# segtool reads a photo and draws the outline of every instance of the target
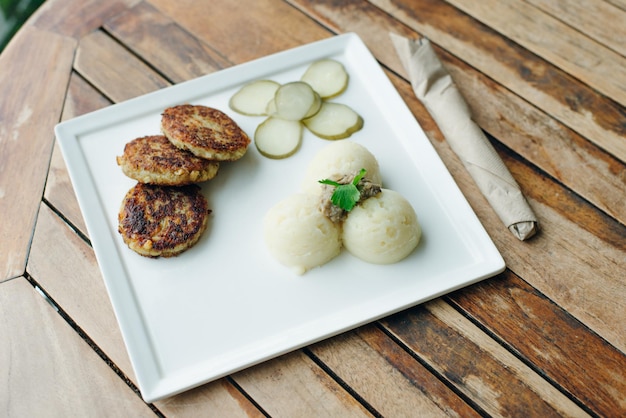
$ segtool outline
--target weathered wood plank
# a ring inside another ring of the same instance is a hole
[[[370,405],[383,416],[412,416],[417,413],[421,416],[436,416],[453,415],[461,417],[472,417],[480,415],[400,346],[372,324],[359,329],[319,343],[310,347],[311,352],[354,390]]]
[[[28,265],[28,272],[40,285],[64,310],[98,345],[102,350],[131,380],[135,379],[119,328],[116,322],[113,310],[92,249],[60,218],[50,210],[47,205],[42,204],[39,215]],[[57,260],[63,260],[62,264]]]
[[[271,416],[300,417],[326,416],[355,417],[371,416],[372,415],[344,389],[309,358],[300,351],[296,351],[244,370],[233,375],[233,379]]]
[[[44,299],[23,276],[0,284],[0,333],[3,337],[0,353],[0,375],[2,390],[0,394],[0,408],[3,416],[91,416],[103,413],[112,416],[154,417],[154,413],[115,373]]]
[[[563,0],[524,0],[539,8],[553,17],[566,23],[583,35],[593,39],[622,55],[626,56],[626,11],[608,2],[597,0],[579,0],[575,2]]]
[[[232,64],[215,51],[193,37],[174,22],[147,3],[140,4],[115,18],[106,22],[105,29],[134,52],[148,62],[171,81],[176,83],[211,73]]]
[[[529,362],[537,366],[548,377],[585,404],[599,416],[624,416],[626,412],[626,356],[611,346],[565,311],[558,307],[526,283],[508,271],[496,279],[487,281],[450,295],[449,300],[504,341]]]
[[[96,31],[82,38],[78,46],[74,68],[79,73],[109,99],[114,102],[121,102],[168,86],[169,82],[157,73],[145,63],[135,56],[131,54],[121,45],[101,31]]]
[[[623,139],[626,135],[626,112],[623,107],[533,54],[444,2],[439,0],[391,1],[371,0],[380,8],[440,46],[524,99],[622,161],[626,163],[626,143]],[[400,62],[391,67],[402,74]],[[380,48],[392,49],[392,45],[381,42]],[[481,107],[479,102],[469,104],[474,109]]]
[[[237,2],[226,0],[212,0],[209,12],[206,7],[192,0],[183,0],[176,2],[165,0],[148,0],[151,4],[161,11],[233,63],[237,64],[267,55],[328,37],[330,33],[314,22],[283,1],[263,0],[251,2]]]
[[[0,235],[3,245],[0,255],[0,281],[23,274],[36,217],[42,195],[54,139],[53,128],[59,120],[63,103],[64,92],[67,86],[76,41],[65,37],[27,27],[7,47],[0,56],[0,98],[0,188],[0,213],[4,219],[11,221],[0,222]]]
[[[506,160],[515,177],[523,179],[527,192],[527,196],[535,202],[535,209],[543,223],[542,234],[527,249],[523,248],[511,253],[507,261],[510,268],[573,315],[622,351],[626,351],[626,301],[623,296],[626,292],[626,282],[615,271],[623,271],[626,254],[626,227],[605,215],[567,190],[534,172],[530,173],[527,166]]]
[[[470,398],[486,412],[494,416],[587,416],[584,411],[510,353],[487,336],[450,306],[441,300],[435,300],[422,306],[384,320],[384,325],[397,337],[460,391]]]
[[[141,0],[110,0],[105,2],[98,0],[47,0],[42,5],[32,17],[29,23],[39,28],[79,39],[85,35],[99,28],[104,21],[122,12]]]
[[[114,313],[92,249],[46,206],[42,205],[40,212],[28,266],[28,272],[52,298],[98,346],[107,357],[132,381],[136,381]],[[156,407],[166,415],[170,413],[182,416],[255,416],[256,408],[226,380],[222,379],[203,386],[195,390],[155,403]]]
[[[82,77],[76,73],[72,72],[62,114],[62,120],[65,121],[81,115],[101,109],[112,104],[112,102],[106,98]]]
[[[563,184],[611,216],[626,224],[626,207],[621,199],[622,191],[626,189],[626,164],[600,149],[576,133],[566,127],[487,77],[471,70],[468,66],[441,50],[438,50],[464,96],[470,102],[478,105],[473,106],[473,117],[485,131]],[[599,180],[590,183],[587,179],[592,177]]]
[[[56,208],[66,219],[84,234],[88,235],[86,228],[66,166],[59,148],[58,143],[55,143],[50,165],[44,196],[52,206]],[[112,103],[102,96],[78,74],[72,73],[62,115],[62,121],[108,106]]]
[[[560,21],[523,1],[517,0],[499,0],[475,2],[470,0],[449,0],[447,1],[503,35],[538,55],[607,96],[626,107],[626,58],[584,35]]]

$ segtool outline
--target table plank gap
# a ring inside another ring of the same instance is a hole
[[[170,83],[127,49],[102,31],[96,31],[82,38],[79,44],[74,65],[75,70],[79,73],[94,86],[107,98],[113,102],[121,102],[169,86]]]
[[[327,416],[358,417],[373,416],[358,400],[354,398],[301,350],[297,350],[236,373],[231,376],[243,390],[255,399],[258,404],[271,416]]]
[[[59,2],[46,1],[42,5],[32,17],[32,25],[42,29],[78,39],[100,28],[103,22],[109,18],[121,13],[141,0],[110,0],[104,2],[100,0],[66,0]]]
[[[33,246],[27,269],[28,273],[67,315],[99,348],[116,367],[136,385],[136,379],[122,337],[120,330],[92,249],[67,224],[45,205],[42,205],[33,241]],[[253,405],[224,378],[189,391],[154,403],[155,407],[165,415],[185,415],[249,417],[261,416]],[[56,280],[60,276],[64,280]],[[63,263],[56,262],[63,259]]]
[[[378,329],[377,324],[371,324],[328,340],[312,345],[307,350],[334,378],[354,391],[383,416],[409,416],[415,411],[420,411],[424,416],[451,415],[467,417],[480,416],[484,411],[452,386],[447,386],[445,381],[422,364],[421,360],[413,357],[385,333]],[[393,382],[383,386],[380,382]]]
[[[140,397],[139,389],[137,387],[124,373],[89,336],[64,310],[45,289],[38,283],[36,279],[31,276],[27,273],[24,277],[33,287],[53,308],[67,324],[111,369],[136,395]]]
[[[269,0],[260,0],[252,2],[235,2],[228,0],[213,0],[211,4],[211,13],[189,13],[185,11],[195,9],[194,0],[183,0],[176,2],[165,0],[149,0],[149,3],[162,13],[168,16],[184,29],[212,48],[233,64],[238,64],[318,40],[325,39],[332,35],[316,21],[309,18],[286,2]],[[260,20],[253,16],[264,16]]]
[[[104,24],[104,29],[174,83],[177,83],[208,74],[233,65],[216,51],[200,41],[169,18],[165,16],[150,4],[143,2],[108,21]]]
[[[609,49],[535,7],[521,0],[492,0],[477,2],[465,0],[446,0],[451,4],[549,62],[624,106],[626,102],[626,58]]]
[[[626,57],[626,23],[626,11],[608,2],[596,0],[579,0],[575,2],[563,0],[525,0],[556,19],[565,23],[585,36],[590,37],[600,43]]]
[[[626,356],[544,295],[512,273],[508,271],[501,275],[466,289],[451,294],[445,299],[478,326],[482,328],[521,359],[530,367],[543,374],[556,386],[560,387],[598,416],[618,416],[626,413],[622,394],[626,393]],[[520,333],[519,324],[524,324]],[[498,307],[496,312],[492,307]]]
[[[66,166],[57,141],[55,141],[49,168],[44,194],[44,199],[61,215],[88,239],[88,234]],[[63,107],[62,120],[67,120],[108,106],[112,103],[103,96],[90,84],[76,72],[72,72],[70,77],[69,86]]]
[[[550,123],[546,116],[528,109],[519,109],[523,118],[529,118],[524,127],[517,130],[496,127],[497,122],[506,126],[513,117],[517,105],[502,101],[486,109],[494,109],[494,114],[482,111],[476,117],[481,121],[488,117],[492,122],[488,124],[488,130],[506,139],[503,144],[491,137],[492,143],[501,156],[522,166],[537,165],[520,172],[519,176],[531,176],[536,182],[540,175],[550,175],[541,184],[535,183],[527,189],[522,187],[525,194],[539,193],[542,187],[546,188],[541,196],[550,194],[545,190],[552,190],[556,193],[554,203],[558,202],[564,216],[571,220],[585,225],[588,229],[610,245],[622,250],[626,249],[624,239],[624,216],[618,202],[606,197],[607,192],[619,194],[625,181],[621,172],[625,165],[596,149],[585,149],[585,142],[575,135],[560,131],[555,126],[555,131],[549,130],[550,136],[562,136],[567,148],[562,148],[557,145],[545,144],[551,148],[556,147],[564,159],[571,159],[571,164],[561,167],[562,161],[552,160],[548,163],[541,161],[540,157],[534,157],[526,152],[518,153],[519,147],[529,147],[528,138],[539,143],[547,133],[533,126],[539,124],[537,117],[544,123]],[[446,163],[451,164],[447,157],[451,151],[440,131],[424,107],[415,96],[407,82],[389,73],[390,79],[418,120]],[[592,175],[599,175],[607,178],[607,184],[600,185],[596,191],[591,191],[594,187],[584,186],[585,178]],[[459,167],[458,176],[467,175],[463,167]],[[549,152],[538,147],[532,154]],[[581,212],[577,209],[584,204],[588,211]],[[478,96],[483,90],[471,91],[471,94]],[[456,155],[452,155],[452,161],[460,163]],[[468,199],[474,191],[464,193]],[[521,145],[517,146],[511,140],[516,140]],[[519,183],[524,180],[515,176]],[[563,193],[570,198],[563,199]],[[457,170],[449,165],[449,170]],[[472,182],[471,178],[467,178],[468,183]]]
[[[622,140],[626,134],[626,114],[623,107],[559,69],[450,5],[440,0],[420,0],[409,2],[401,0],[388,1],[372,0],[375,5],[401,22],[477,70],[570,128],[623,162],[626,162],[626,143]],[[384,56],[379,50],[384,49],[393,50],[391,43],[383,38],[367,43],[377,56]],[[383,61],[398,74],[407,76],[398,58],[394,57],[392,61]],[[340,22],[352,9],[348,8],[340,13],[334,8],[335,19]],[[470,102],[470,107],[477,110],[483,102]],[[344,30],[351,29],[347,25]]]
[[[106,411],[113,415],[130,415],[140,417],[154,416],[153,411],[125,384],[116,375],[37,292],[24,276],[0,284],[0,330],[3,336],[3,348],[0,354],[0,370],[9,371],[3,374],[3,391],[0,397],[0,409],[8,416],[48,416],[52,414],[58,416],[89,416],[96,412]]]
[[[0,74],[0,132],[0,214],[11,222],[0,222],[0,236],[5,237],[0,255],[0,282],[23,274],[27,260],[30,243],[48,169],[54,139],[53,128],[60,118],[65,90],[69,81],[69,72],[76,44],[73,39],[28,27],[23,31],[21,36],[9,44],[0,56],[0,66],[4,69]],[[21,98],[17,102],[11,98]],[[24,165],[28,160],[28,170]]]
[[[586,412],[501,346],[476,327],[442,300],[434,300],[421,306],[393,316],[382,321],[384,327],[412,352],[426,360],[430,366],[477,403],[490,415],[507,416],[522,405],[527,414],[546,417],[551,416],[586,416]]]
[[[579,195],[621,222],[626,225],[626,208],[619,199],[620,191],[626,187],[626,164],[594,144],[547,114],[478,72],[472,71],[464,64],[442,50],[438,50],[463,95],[470,103],[481,104],[472,106],[473,116],[479,125],[500,142],[560,182],[565,184]],[[589,182],[584,179],[591,175],[603,180],[596,182]]]

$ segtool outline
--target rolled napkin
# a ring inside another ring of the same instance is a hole
[[[485,197],[508,229],[520,240],[528,239],[537,232],[537,218],[523,195],[517,183],[479,126],[473,121],[469,107],[449,74],[437,56],[428,39],[424,38],[414,40],[390,33],[392,41],[408,75],[415,93],[418,98],[425,106],[439,127],[452,149],[457,154]]]

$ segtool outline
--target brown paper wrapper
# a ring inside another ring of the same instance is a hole
[[[391,38],[410,80],[416,96],[425,106],[439,127],[453,151],[457,154],[481,191],[507,228],[520,240],[528,239],[536,233],[538,226],[537,218],[522,193],[517,183],[479,126],[473,121],[469,107],[449,74],[437,56],[428,39],[413,40],[391,33]]]

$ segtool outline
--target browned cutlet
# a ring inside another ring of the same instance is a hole
[[[184,104],[165,109],[162,115],[161,128],[164,135],[175,145],[180,148],[185,149],[200,157],[212,160],[223,161],[233,161],[243,157],[250,143],[250,138],[229,116],[217,109],[199,105]]]
[[[219,168],[219,162],[211,161],[196,156],[190,152],[176,147],[164,135],[152,135],[134,139],[125,145],[123,155],[117,157],[117,161],[125,175],[142,183],[165,185],[183,185],[205,181],[215,177]]]
[[[126,244],[134,251],[144,256],[151,257],[170,257],[175,256],[193,246],[207,228],[209,212],[208,203],[200,191],[200,187],[194,184],[180,187],[161,186],[137,183],[124,197],[118,216],[118,230]]]

